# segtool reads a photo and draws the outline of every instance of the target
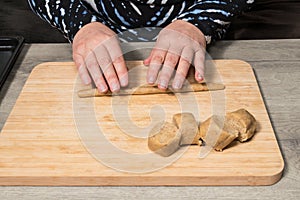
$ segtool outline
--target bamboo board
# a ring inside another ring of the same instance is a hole
[[[218,60],[214,62],[216,69],[208,67],[207,78],[213,81],[221,81],[226,87],[224,91],[205,92],[176,95],[169,95],[165,94],[140,96],[110,97],[79,99],[76,94],[76,90],[84,88],[79,81],[77,72],[73,63],[44,63],[35,67],[25,85],[0,135],[0,185],[99,185],[104,186],[119,185],[270,185],[278,181],[281,177],[284,166],[284,162],[252,69],[248,63],[236,60]],[[209,147],[190,146],[186,148],[182,148],[175,154],[169,158],[164,158],[152,153],[147,147],[146,133],[155,121],[164,119],[170,122],[174,113],[185,111],[192,112],[200,123],[214,113],[233,111],[243,107],[253,114],[259,123],[259,127],[256,134],[249,142],[243,143],[236,142],[222,152],[210,151]],[[139,61],[128,61],[127,66],[133,69],[129,80],[139,85],[144,83],[146,67]]]

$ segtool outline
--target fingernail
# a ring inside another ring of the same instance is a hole
[[[168,84],[166,80],[160,80],[159,85],[160,86],[163,88],[167,88],[168,86]]]
[[[128,85],[128,80],[124,78],[121,78],[120,81],[121,86],[124,87]]]
[[[152,76],[151,75],[148,79],[148,83],[153,84],[155,82],[155,78]]]
[[[111,86],[111,91],[114,92],[119,91],[120,88],[119,84],[115,83],[114,82]]]
[[[175,89],[180,89],[182,86],[181,82],[177,80],[175,82],[174,80],[173,87]]]
[[[101,84],[99,89],[101,90],[99,91],[103,93],[107,91],[107,87],[106,86]]]
[[[150,63],[148,59],[147,61],[148,58],[144,60],[143,63],[144,65],[148,66]]]
[[[202,81],[203,79],[202,75],[200,74],[197,75],[199,81]]]

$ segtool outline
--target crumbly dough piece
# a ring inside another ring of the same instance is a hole
[[[180,133],[178,128],[172,123],[166,122],[161,122],[156,125],[153,128],[150,132],[148,139],[148,145],[149,149],[160,155],[165,157],[169,156],[175,152],[180,148],[181,133]]]
[[[234,140],[237,139],[241,142],[247,141],[249,139],[254,135],[256,129],[257,123],[255,119],[246,109],[240,109],[233,112],[226,113],[226,117],[222,119],[222,117],[214,115],[199,125],[200,138],[208,144],[212,146],[216,151],[221,151]]]
[[[174,115],[173,116],[173,122],[177,127],[178,128],[180,133],[181,133],[181,140],[180,145],[187,145],[194,144],[199,145],[201,144],[198,128],[198,124],[194,117],[195,116],[191,113],[178,113]]]
[[[244,142],[251,138],[254,134],[257,127],[257,123],[256,120],[253,115],[250,114],[247,110],[243,109],[240,109],[233,112],[229,113],[226,114],[226,119],[224,128],[233,128],[238,131],[238,139],[240,142]]]
[[[223,117],[217,116],[216,115],[207,119],[207,120],[200,124],[199,129],[199,135],[202,140],[207,144],[211,146],[217,151],[221,151],[233,141],[238,137],[238,132],[234,130],[223,129],[223,125],[224,119],[221,118]]]

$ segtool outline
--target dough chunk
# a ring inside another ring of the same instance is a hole
[[[165,122],[161,122],[156,125],[153,128],[150,132],[148,139],[148,145],[149,149],[160,155],[165,157],[169,156],[177,151],[180,147],[181,134],[180,134],[179,130],[173,123]]]
[[[234,129],[238,131],[238,139],[240,142],[244,142],[251,138],[254,134],[257,127],[257,123],[255,119],[247,110],[243,109],[240,109],[233,112],[229,113],[226,114],[226,119],[224,128],[230,129]]]
[[[217,151],[221,151],[233,141],[238,137],[238,132],[234,130],[223,129],[224,119],[224,117],[222,120],[222,117],[214,115],[202,123],[200,124],[199,129],[200,138],[207,144],[211,146]]]
[[[212,146],[216,151],[221,151],[234,140],[237,139],[241,142],[247,141],[249,139],[254,135],[256,128],[257,124],[255,119],[246,109],[240,109],[233,112],[227,113],[224,119],[224,117],[214,115],[202,123],[199,127],[200,138],[208,144]]]
[[[192,113],[178,113],[174,115],[173,116],[173,122],[177,127],[178,128],[180,133],[181,133],[181,140],[180,145],[187,145],[194,144],[198,145],[201,143],[199,139],[200,139],[198,127],[198,124],[195,119]]]

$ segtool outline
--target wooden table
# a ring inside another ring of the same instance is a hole
[[[254,68],[261,90],[264,99],[285,161],[285,170],[282,179],[274,185],[270,186],[248,187],[0,187],[0,199],[44,199],[48,197],[67,199],[96,198],[104,198],[127,199],[141,196],[148,199],[170,199],[197,198],[202,197],[208,199],[300,199],[300,193],[300,113],[300,52],[299,48],[300,44],[300,40],[252,40],[248,41],[222,41],[215,44],[208,49],[214,59],[240,59],[249,62]],[[29,74],[34,66],[42,62],[53,61],[72,61],[71,45],[67,44],[26,44],[12,72],[0,93],[0,129],[2,128]],[[137,50],[126,55],[126,59],[143,59],[149,52],[153,43],[134,43],[124,46],[125,51],[138,48],[143,46],[143,51]]]

